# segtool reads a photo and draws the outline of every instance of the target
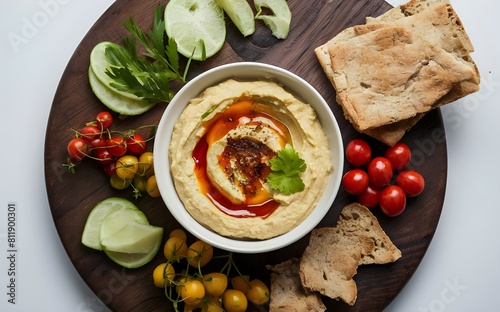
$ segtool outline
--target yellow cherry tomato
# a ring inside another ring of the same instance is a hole
[[[250,302],[257,305],[263,304],[269,301],[270,295],[269,289],[265,283],[258,279],[253,279],[255,280],[250,281],[250,287],[245,293],[245,295]]]
[[[205,289],[201,281],[195,279],[186,282],[180,289],[181,293],[181,298],[187,305],[196,306],[202,303],[202,300],[205,296]]]
[[[121,178],[119,178],[115,171],[111,176],[110,179],[110,184],[114,189],[121,190],[125,189],[130,186],[130,181],[125,180]]]
[[[116,172],[117,176],[125,180],[132,180],[136,174],[138,169],[138,160],[136,156],[130,155],[126,155],[117,159],[116,164]]]
[[[189,246],[187,253],[187,259],[190,265],[195,268],[202,267],[208,263],[212,259],[213,255],[213,247],[209,244],[201,240],[198,240]]]
[[[176,291],[179,296],[181,295],[181,290],[184,285],[190,280],[193,278],[187,277],[183,277],[179,279],[175,282],[175,287]]]
[[[150,177],[149,177],[146,182],[146,190],[148,194],[152,197],[159,197],[160,195],[160,193],[157,184],[155,175],[154,175]]]
[[[242,276],[237,276],[231,279],[231,282],[232,288],[239,290],[244,293],[250,288],[249,280],[249,276],[247,275],[240,275]]]
[[[220,297],[209,297],[209,300],[203,303],[203,305],[201,311],[204,312],[223,312],[222,301],[221,303]]]
[[[146,152],[142,154],[141,154],[138,160],[138,174],[149,177],[150,176],[155,173],[154,172],[153,157],[153,153],[151,152]]]
[[[234,289],[228,289],[223,293],[222,298],[222,302],[224,309],[228,312],[245,312],[248,306],[248,301],[244,293],[238,290]]]
[[[187,236],[186,232],[182,229],[178,228],[173,230],[169,233],[169,238],[172,237],[177,237],[181,239],[185,242],[187,242]]]
[[[175,276],[175,270],[173,266],[169,263],[163,263],[159,265],[158,265],[153,272],[153,278],[154,284],[156,287],[163,288],[170,285],[171,282]]]
[[[140,175],[135,175],[132,182],[134,187],[141,192],[145,192],[147,191],[146,184],[146,178]]]
[[[188,247],[185,241],[184,241],[178,237],[170,237],[166,242],[164,246],[164,254],[166,258],[169,262],[178,262],[182,259],[187,257]]]
[[[222,295],[226,289],[228,284],[228,279],[226,275],[222,273],[216,272],[212,272],[214,273],[205,274],[202,279],[202,282],[205,288],[207,296],[218,297]]]

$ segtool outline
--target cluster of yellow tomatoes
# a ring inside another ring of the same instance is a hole
[[[157,266],[153,272],[153,281],[155,286],[165,289],[166,296],[174,305],[175,311],[179,311],[182,302],[184,312],[192,311],[213,312],[242,312],[247,310],[249,302],[258,305],[266,303],[269,299],[270,294],[267,285],[259,279],[252,279],[247,275],[241,275],[234,264],[231,252],[227,256],[228,260],[220,271],[205,273],[201,269],[214,258],[213,247],[209,244],[201,240],[197,240],[188,245],[186,233],[181,229],[176,229],[169,233],[169,237],[164,246],[164,254],[167,261]],[[229,272],[232,267],[236,269],[237,275],[229,279]],[[175,267],[182,266],[183,262],[186,266],[178,274]]]
[[[153,162],[153,152],[143,152],[140,156],[132,155],[125,155],[118,158],[115,163],[115,171],[110,176],[110,183],[113,188],[120,190],[132,187],[135,195],[138,195],[143,192],[152,197],[159,197],[160,193],[157,185]]]

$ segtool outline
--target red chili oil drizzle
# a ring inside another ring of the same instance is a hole
[[[264,125],[271,128],[278,133],[286,143],[291,143],[290,135],[286,126],[282,123],[270,115],[263,112],[261,105],[254,102],[248,99],[242,98],[211,120],[213,121],[206,125],[207,131],[205,135],[199,140],[194,149],[192,155],[195,162],[195,172],[201,192],[211,200],[214,205],[223,212],[234,217],[257,217],[266,218],[276,210],[279,206],[279,202],[273,199],[262,186],[260,180],[252,180],[255,184],[251,186],[251,189],[256,191],[250,194],[243,191],[245,195],[245,201],[240,204],[236,204],[224,196],[211,181],[207,173],[207,153],[210,144],[219,140],[231,130],[238,126],[243,120],[247,124]],[[228,160],[227,158],[235,155],[219,155],[219,162],[223,169],[227,164]],[[260,168],[260,178],[265,179],[270,171],[270,168]],[[248,142],[233,142],[237,147],[248,144]],[[257,143],[255,149],[260,150]]]

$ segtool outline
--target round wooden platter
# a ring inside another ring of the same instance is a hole
[[[137,269],[124,269],[110,261],[104,253],[87,248],[80,243],[83,227],[90,210],[99,201],[111,196],[119,196],[133,200],[131,190],[117,191],[112,189],[101,168],[92,161],[83,161],[73,174],[62,166],[66,159],[66,144],[74,135],[73,129],[77,129],[95,117],[97,113],[106,108],[93,96],[88,81],[89,52],[100,41],[111,41],[120,43],[126,33],[122,23],[132,15],[142,29],[150,29],[157,1],[117,0],[103,15],[90,30],[76,50],[64,72],[55,96],[48,121],[45,150],[45,173],[47,193],[54,222],[63,245],[74,266],[84,280],[100,299],[113,311],[173,311],[173,307],[166,298],[163,291],[153,286],[152,273],[155,266],[165,260],[161,251],[149,264]],[[445,193],[447,169],[446,139],[439,109],[426,115],[403,139],[412,149],[414,156],[411,167],[421,172],[426,179],[426,189],[419,197],[409,199],[406,211],[396,218],[389,218],[374,210],[383,228],[402,252],[403,257],[393,264],[361,266],[355,278],[358,288],[357,302],[352,306],[326,298],[322,298],[330,311],[382,311],[405,285],[417,268],[429,245],[438,224]],[[288,69],[311,83],[325,98],[338,120],[345,144],[353,138],[364,137],[371,143],[376,153],[381,153],[385,147],[381,144],[358,134],[344,118],[340,107],[335,101],[335,92],[322,70],[313,52],[314,48],[324,43],[346,27],[364,23],[366,16],[378,16],[392,7],[382,0],[313,0],[309,1],[289,0],[293,16],[290,34],[286,40],[275,39],[264,25],[258,22],[255,34],[245,39],[228,20],[227,42],[218,54],[205,62],[194,63],[189,78],[220,64],[242,61],[254,61],[272,64]],[[289,247],[263,254],[240,254],[234,256],[241,271],[255,278],[260,278],[269,283],[269,272],[265,269],[265,264],[275,264],[301,255],[308,242],[308,235]],[[135,202],[147,216],[152,224],[164,227],[166,235],[179,225],[172,217],[161,199],[144,196]],[[158,123],[166,106],[160,103],[144,115],[117,120],[114,127],[121,130],[133,129],[143,125]],[[318,226],[335,226],[342,207],[356,200],[341,189],[330,211]],[[248,311],[267,311],[268,305],[252,307]]]

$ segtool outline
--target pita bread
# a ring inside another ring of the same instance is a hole
[[[293,258],[273,266],[269,265],[265,267],[271,271],[271,295],[270,299],[269,312],[278,312],[282,311],[293,312],[301,312],[305,311],[318,312],[326,311],[326,308],[318,292],[309,292],[302,287],[299,275],[299,268],[300,260],[296,258]]]
[[[368,208],[358,203],[352,203],[343,209],[337,225],[338,228],[341,228],[344,235],[363,237],[369,240],[372,244],[371,248],[362,251],[361,265],[366,264],[385,264],[394,262],[402,256],[401,251],[397,248],[384,231],[380,225],[377,219]]]
[[[377,219],[368,208],[357,203],[353,203],[343,208],[338,222],[335,227],[314,229],[311,234],[310,241],[303,254],[300,263],[300,277],[303,287],[311,291],[317,291],[324,295],[334,299],[339,299],[350,305],[355,303],[357,296],[357,287],[353,278],[357,271],[358,266],[364,264],[384,264],[396,261],[401,257],[401,252],[393,243],[381,227]]]
[[[361,259],[361,253],[362,249],[358,237],[340,235],[336,228],[319,228],[312,231],[309,244],[302,256],[300,264],[300,278],[303,286],[310,291],[317,291],[324,295],[334,299],[340,299],[350,305],[355,303],[357,296],[357,288],[353,277],[357,272],[357,268]]]
[[[352,122],[356,129],[361,131],[386,125],[413,117],[420,113],[424,113],[436,107],[440,100],[456,85],[472,79],[475,74],[474,68],[467,62],[445,51],[441,48],[427,41],[407,28],[400,26],[386,26],[352,38],[344,43],[328,47],[333,73],[333,81],[337,94],[337,99],[343,107],[346,117]]]
[[[473,47],[456,13],[447,0],[414,0],[390,10],[378,18],[367,18],[367,24],[347,28],[329,41],[315,50],[318,59],[326,74],[337,91],[337,100],[344,109],[345,116],[357,130],[372,136],[389,145],[397,143],[407,131],[423,117],[429,110],[454,101],[479,89],[479,73],[475,64],[469,54],[473,51]],[[395,53],[404,53],[393,59],[399,62],[390,62]],[[404,83],[397,84],[396,80],[405,78]],[[410,47],[416,48],[408,53]],[[376,66],[374,62],[385,65]],[[401,36],[394,40],[395,36]]]

